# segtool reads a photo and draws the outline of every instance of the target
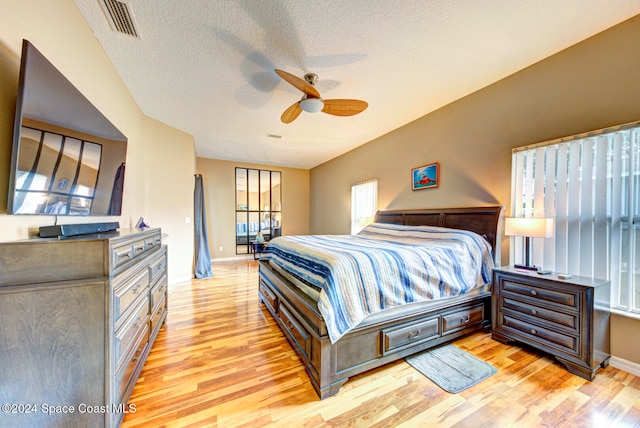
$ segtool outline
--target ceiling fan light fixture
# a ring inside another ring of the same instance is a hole
[[[324,101],[320,98],[312,98],[314,97],[308,98],[308,97],[300,101],[300,106],[303,111],[310,113],[316,113],[322,110],[324,106]]]

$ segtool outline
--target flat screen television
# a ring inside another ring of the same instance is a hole
[[[7,210],[9,214],[87,216],[120,216],[121,212],[127,144],[127,138],[28,41],[23,40],[20,76],[15,116]]]

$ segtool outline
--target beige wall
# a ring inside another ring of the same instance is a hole
[[[117,218],[123,228],[133,227],[140,216],[144,216],[153,227],[161,227],[168,236],[170,282],[191,278],[192,268],[193,240],[193,226],[185,223],[185,216],[191,216],[193,209],[193,175],[195,168],[195,150],[192,136],[150,119],[141,112],[72,0],[0,0],[0,241],[26,238],[36,233],[39,226],[54,224],[53,216],[18,216],[6,215],[7,193],[12,141],[12,132],[17,90],[22,39],[29,40],[118,128],[129,138],[122,217]],[[71,218],[59,217],[59,223],[73,223],[103,221],[113,221],[114,217]]]
[[[349,233],[350,185],[357,181],[373,178],[379,179],[379,209],[461,206],[501,204],[510,209],[511,148],[517,147],[640,119],[640,50],[635,46],[640,38],[640,17],[636,17],[611,29],[387,134],[346,154],[312,169],[311,174],[311,233]],[[613,314],[612,333],[612,355],[640,364],[640,355],[635,344],[640,343],[640,320],[620,318]],[[441,167],[441,184],[439,188],[411,191],[410,174],[411,168],[438,161]],[[503,244],[503,262],[508,263],[507,240]]]
[[[282,235],[302,235],[309,234],[309,170],[283,167],[226,161],[202,158],[197,158],[197,172],[202,174],[203,178],[208,229],[211,255],[213,259],[236,257],[235,248],[235,167],[241,167],[279,171],[282,171]],[[222,245],[223,251],[218,250]]]

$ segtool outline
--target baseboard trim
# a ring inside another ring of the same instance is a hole
[[[232,257],[228,257],[216,258],[212,259],[212,264],[214,264],[218,262],[239,261],[246,260],[251,260],[254,258],[253,254],[248,254],[250,255],[241,255]]]
[[[185,282],[189,282],[193,277],[193,275],[184,275],[180,276],[171,278],[168,279],[168,283],[169,287],[170,287],[177,284]]]
[[[627,372],[632,374],[636,376],[640,376],[640,364],[623,359],[618,357],[612,356],[609,362],[611,366],[616,368]]]

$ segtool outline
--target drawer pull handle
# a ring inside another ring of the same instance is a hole
[[[416,339],[416,338],[420,336],[422,332],[421,329],[416,330],[418,331],[411,331],[408,336],[410,340]]]
[[[466,318],[461,318],[461,322],[465,324],[470,322],[470,315],[467,315]]]
[[[134,250],[139,251],[143,251],[144,249],[144,245],[142,245],[134,248],[136,249]]]
[[[141,326],[140,321],[142,321],[143,316],[138,316],[134,324],[134,328],[137,328],[140,324]]]
[[[129,252],[125,252],[127,253],[122,253],[120,256],[120,257],[125,258],[129,258],[131,257],[131,253]]]
[[[135,363],[138,359],[142,351],[142,349],[140,348],[138,348],[134,356],[131,361],[133,363]]]
[[[531,314],[533,315],[537,315],[537,311],[535,309],[531,309]]]
[[[531,291],[531,295],[535,296],[539,293],[535,290],[531,290],[530,293]]]
[[[536,335],[537,333],[538,332],[534,329],[531,329],[530,332],[531,334]]]

